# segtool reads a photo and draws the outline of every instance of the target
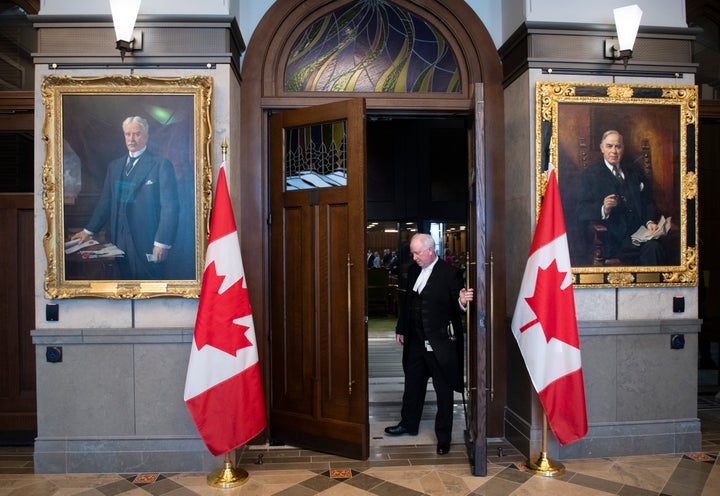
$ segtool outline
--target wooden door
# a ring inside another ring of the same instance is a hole
[[[0,313],[2,320],[0,327],[0,441],[5,443],[28,442],[32,440],[37,429],[36,412],[35,355],[30,333],[34,326],[34,258],[33,241],[34,226],[33,193],[0,193],[0,252],[2,256],[0,263],[0,278],[3,282],[0,301]]]
[[[468,257],[466,284],[475,288],[475,304],[468,307],[467,320],[467,404],[465,442],[473,476],[487,476],[487,453],[488,393],[492,397],[492,380],[488,380],[492,373],[492,362],[488,364],[488,348],[494,346],[485,324],[490,321],[493,304],[492,275],[493,265],[492,254],[487,252],[487,230],[485,185],[484,96],[482,84],[475,84],[475,102],[474,125],[469,134],[470,149],[474,151],[470,157],[469,175],[468,182],[471,193],[469,202]]]
[[[271,391],[270,440],[358,459],[367,459],[369,451],[366,304],[366,275],[364,245],[365,201],[365,103],[361,98],[279,113],[270,117],[271,279]]]

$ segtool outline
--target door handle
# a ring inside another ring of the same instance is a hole
[[[352,304],[351,297],[352,293],[351,286],[351,269],[353,266],[350,255],[348,252],[347,257],[347,325],[348,353],[348,395],[351,396],[354,382],[352,378],[353,377],[352,370]]]
[[[472,381],[470,379],[470,360],[471,356],[470,343],[471,345],[470,335],[472,319],[471,317],[472,313],[470,302],[466,302],[466,327],[467,327],[465,347],[465,364],[466,390],[469,397],[470,395]],[[466,250],[465,257],[466,262],[465,273],[465,289],[467,290],[469,286],[471,274],[470,267],[474,262],[470,262],[470,252]]]
[[[494,261],[494,256],[491,250],[488,265],[489,297],[488,308],[486,314],[486,331],[490,341],[490,354],[488,363],[489,379],[489,388],[490,402],[494,401],[494,353],[495,355],[493,320],[494,296],[494,285],[493,281]]]

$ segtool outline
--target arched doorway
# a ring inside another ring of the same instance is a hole
[[[274,3],[257,27],[249,43],[242,69],[240,150],[240,169],[232,185],[240,190],[240,231],[254,234],[241,236],[242,251],[254,254],[256,262],[246,269],[255,316],[266,382],[271,375],[274,359],[267,345],[271,332],[271,267],[270,210],[268,115],[282,110],[305,107],[354,98],[363,98],[368,112],[384,114],[458,114],[467,116],[471,124],[468,139],[469,158],[468,173],[469,220],[468,233],[469,250],[477,264],[471,276],[471,283],[478,291],[477,312],[473,314],[471,326],[475,331],[470,347],[469,362],[473,379],[471,407],[480,408],[473,413],[484,431],[487,411],[487,434],[493,437],[502,436],[502,414],[505,403],[504,363],[500,358],[504,356],[504,243],[503,106],[500,62],[492,40],[474,11],[462,0],[451,0],[423,5],[402,0],[391,3],[422,19],[446,41],[457,60],[457,90],[451,92],[413,91],[289,91],[284,81],[289,53],[300,35],[316,20],[353,2],[345,0],[297,0]],[[486,370],[486,350],[491,343],[497,360]],[[494,339],[488,339],[485,329],[494,329]],[[485,380],[489,377],[495,378],[492,385]]]

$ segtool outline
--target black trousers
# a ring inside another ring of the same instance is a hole
[[[618,258],[624,263],[628,265],[635,264],[641,266],[663,265],[666,263],[664,259],[664,251],[660,240],[650,240],[638,245],[633,245],[629,236],[622,244]]]
[[[409,337],[405,344],[406,348],[406,358],[404,370],[405,378],[401,415],[401,424],[409,431],[418,432],[425,400],[428,379],[432,378],[434,388],[437,398],[437,413],[435,419],[435,433],[439,444],[450,444],[452,436],[453,416],[453,391],[446,379],[435,356],[432,351],[427,351],[423,342],[413,337]]]

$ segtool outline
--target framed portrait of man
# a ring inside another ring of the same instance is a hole
[[[43,168],[43,202],[49,228],[43,240],[48,263],[45,280],[45,296],[51,299],[80,297],[143,298],[162,296],[198,297],[201,284],[207,221],[211,200],[212,169],[210,159],[212,79],[208,77],[160,78],[137,76],[110,76],[91,78],[46,76],[41,89],[45,112],[43,138],[46,142],[46,158]]]
[[[697,219],[697,178],[696,157],[697,87],[689,86],[548,82],[541,81],[536,84],[536,151],[538,212],[550,163],[556,168],[575,283],[576,287],[635,287],[696,285],[698,280]]]

